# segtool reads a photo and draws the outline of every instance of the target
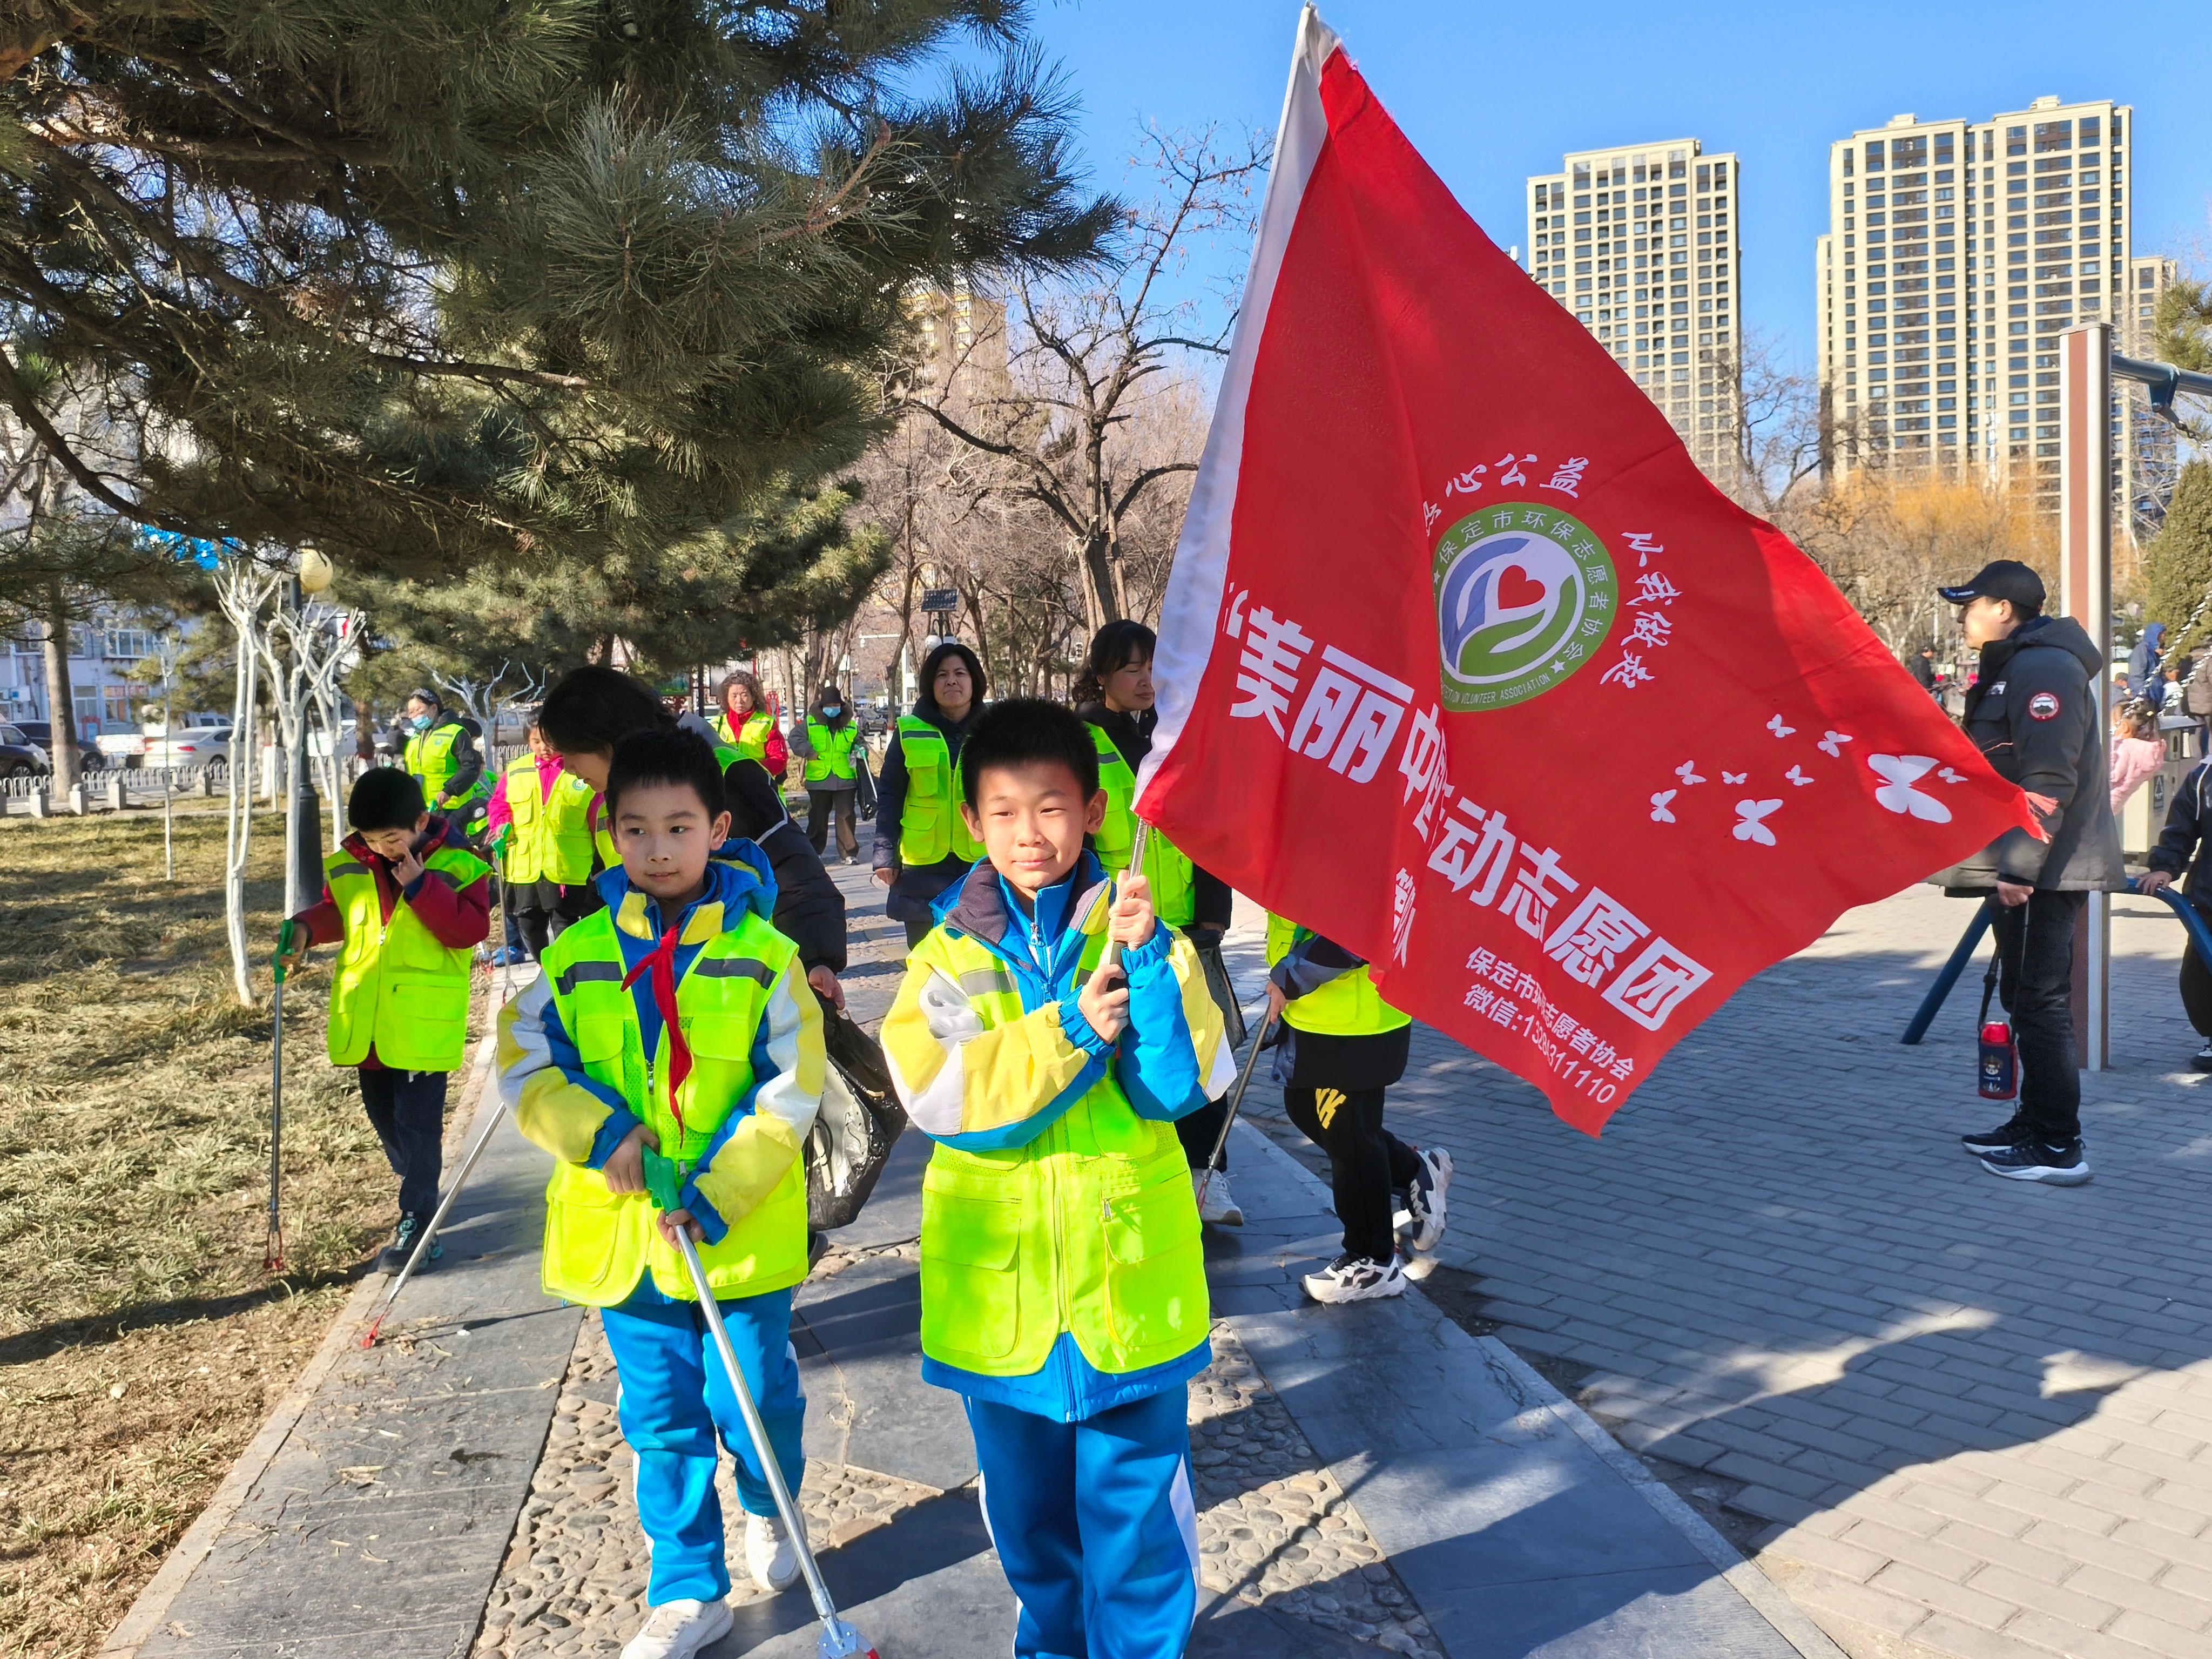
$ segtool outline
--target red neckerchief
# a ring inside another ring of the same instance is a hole
[[[683,1034],[677,1008],[674,952],[681,938],[682,927],[665,927],[661,939],[624,978],[621,987],[628,992],[641,975],[650,970],[650,990],[667,1033],[671,1056],[666,1076],[669,1109],[675,1119],[679,1135],[684,1133],[684,1123],[677,1093],[692,1067],[692,1056]]]

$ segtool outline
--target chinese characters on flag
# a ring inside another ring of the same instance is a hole
[[[1310,9],[1305,15],[1243,311],[1166,599],[1155,671],[1162,713],[1138,808],[1200,864],[1273,909],[1368,957],[1386,999],[1542,1087],[1562,1118],[1594,1133],[1668,1048],[1751,975],[1815,939],[1844,908],[1890,894],[2030,819],[2020,793],[1995,775],[1804,555],[1712,488],[1665,419],[1586,332],[1484,236],[1410,147]],[[1687,296],[1687,269],[1647,276]]]

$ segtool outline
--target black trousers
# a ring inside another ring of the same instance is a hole
[[[1395,1251],[1392,1192],[1411,1184],[1419,1164],[1413,1149],[1385,1130],[1382,1121],[1385,1091],[1380,1087],[1348,1092],[1336,1088],[1285,1088],[1285,1108],[1293,1123],[1330,1157],[1334,1206],[1344,1226],[1343,1250],[1349,1255],[1387,1264]]]
[[[1227,1098],[1210,1102],[1175,1121],[1175,1128],[1190,1168],[1194,1170],[1203,1169],[1227,1116]],[[1213,1165],[1217,1171],[1226,1174],[1229,1165],[1228,1146],[1224,1142],[1220,1155]]]
[[[2026,904],[2017,907],[1997,906],[1993,927],[2000,963],[2000,997],[2012,1018],[2020,1054],[2021,1073],[2019,1117],[2039,1141],[2057,1146],[2079,1138],[2081,1086],[2072,1016],[2070,977],[2076,920],[2087,902],[2084,892],[2038,890]]]
[[[849,857],[857,852],[856,787],[831,789],[808,787],[809,814],[806,833],[818,855],[825,852],[831,823],[834,817],[840,853]]]
[[[362,1066],[358,1073],[365,1110],[382,1144],[391,1168],[399,1178],[398,1207],[402,1212],[421,1214],[426,1220],[438,1205],[441,1170],[441,1146],[447,1074],[441,1072],[405,1072]]]
[[[932,932],[936,925],[933,918],[926,918],[919,921],[909,918],[903,922],[909,954]]]
[[[583,914],[584,895],[590,890],[587,887],[568,889],[551,880],[506,883],[501,905],[510,921],[510,945],[515,943],[515,934],[532,961],[541,956],[547,945]]]
[[[2191,943],[2185,950],[2179,970],[2179,990],[2186,1016],[2199,1036],[2212,1040],[2212,969],[2209,969]]]

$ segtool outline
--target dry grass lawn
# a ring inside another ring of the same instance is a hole
[[[241,1008],[231,987],[221,909],[223,825],[220,814],[176,818],[177,880],[164,882],[160,817],[137,811],[118,819],[0,822],[0,1656],[79,1656],[97,1649],[313,1349],[395,1217],[395,1188],[349,1072],[331,1068],[323,1053],[331,951],[320,951],[286,988],[285,1277],[263,1273],[270,1081],[267,954],[283,901],[278,817],[261,816],[249,900],[261,1003]]]

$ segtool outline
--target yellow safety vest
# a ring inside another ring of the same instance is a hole
[[[620,1093],[630,1110],[657,1134],[663,1155],[693,1165],[755,1082],[750,1057],[770,990],[796,954],[792,942],[750,910],[737,926],[708,939],[677,988],[677,1006],[693,1064],[678,1095],[682,1129],[667,1096],[668,1036],[664,1027],[654,1055],[647,1060],[611,911],[602,910],[566,929],[540,958],[556,1008],[590,1079]],[[542,1279],[548,1294],[590,1306],[615,1306],[629,1297],[648,1267],[659,1291],[678,1300],[696,1300],[681,1255],[659,1236],[650,1194],[611,1194],[601,1172],[557,1160],[550,1184]],[[761,1293],[797,1284],[807,1274],[807,1217],[802,1158],[796,1158],[764,1200],[732,1223],[720,1243],[698,1246],[709,1282],[716,1292]]]
[[[503,858],[503,874],[510,882],[550,881],[567,885],[580,884],[589,876],[593,848],[587,817],[594,793],[582,779],[563,769],[556,776],[549,799],[541,792],[536,758],[526,753],[509,763],[504,774],[513,829]]]
[[[921,1346],[928,1357],[984,1376],[1024,1376],[1041,1369],[1061,1331],[1071,1332],[1086,1360],[1106,1374],[1128,1373],[1176,1358],[1207,1339],[1210,1310],[1199,1221],[1188,1164],[1173,1125],[1138,1117],[1110,1072],[1042,1134],[1024,1146],[971,1153],[939,1144],[925,1175],[921,1244]],[[1012,971],[982,943],[940,927],[917,946],[909,963],[934,969],[963,987],[984,1030],[1020,1020],[1025,1013]],[[1104,941],[1103,905],[1097,933],[1082,957],[1082,972],[1094,969]]]
[[[1338,976],[1311,994],[1286,1003],[1282,1018],[1291,1029],[1319,1035],[1351,1036],[1378,1035],[1410,1024],[1410,1016],[1389,1005],[1377,993],[1369,967],[1364,966]],[[1270,914],[1267,939],[1267,961],[1271,969],[1297,943],[1315,935],[1285,918]]]
[[[722,742],[736,750],[736,757],[764,762],[768,740],[775,727],[773,717],[765,712],[757,712],[749,716],[736,734],[732,734],[727,708],[717,713],[712,723]]]
[[[811,755],[806,759],[804,775],[806,783],[814,784],[832,781],[852,781],[856,778],[852,753],[858,733],[857,724],[849,719],[842,727],[832,728],[816,720],[808,721],[807,732]]]
[[[971,864],[982,858],[982,846],[969,836],[960,808],[963,802],[963,773],[953,759],[943,732],[926,720],[908,714],[897,720],[897,731],[907,775],[907,791],[901,817],[898,856],[902,866],[926,867],[952,855]]]
[[[404,750],[403,768],[420,781],[428,809],[438,811],[445,789],[457,769],[453,755],[453,746],[465,729],[457,723],[439,726],[410,737]],[[489,790],[482,770],[468,795],[449,804],[457,806],[467,801],[489,797]]]
[[[1100,786],[1109,797],[1106,816],[1093,840],[1094,849],[1109,875],[1127,869],[1137,820],[1133,809],[1137,779],[1103,727],[1091,726],[1098,756]],[[1147,836],[1144,872],[1151,886],[1156,913],[1161,921],[1176,928],[1188,928],[1196,914],[1194,864],[1164,835],[1154,829]]]
[[[601,869],[617,868],[621,863],[603,797],[596,794],[592,798],[598,808],[598,818],[592,833],[592,848]]]
[[[343,846],[323,861],[326,882],[346,929],[330,995],[326,1034],[327,1054],[335,1065],[359,1065],[374,1048],[380,1063],[395,1071],[452,1072],[465,1063],[473,956],[469,947],[447,947],[423,925],[404,899],[396,902],[389,923],[383,920],[374,874]],[[427,881],[440,881],[459,891],[483,878],[490,866],[466,850],[441,847],[424,860]]]

